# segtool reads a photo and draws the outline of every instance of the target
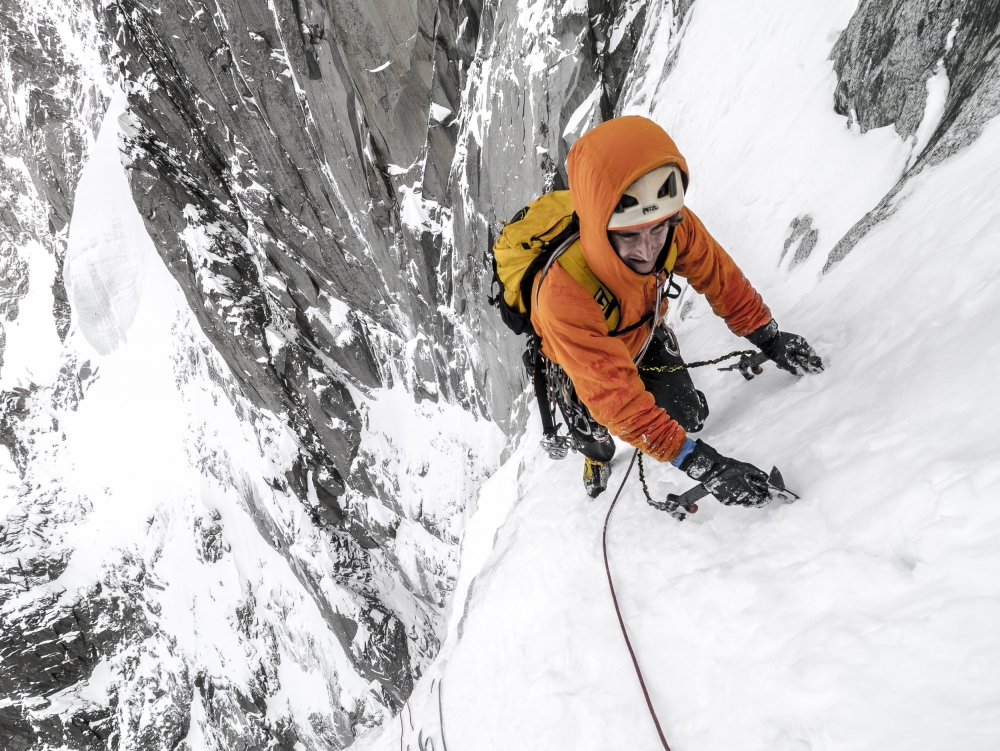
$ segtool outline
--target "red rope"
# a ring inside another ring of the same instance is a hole
[[[621,631],[633,663],[635,671],[647,705],[661,743],[665,751],[671,751],[669,746],[662,730],[645,683],[636,655],[629,639],[617,598],[610,570],[607,547],[607,533],[611,514],[620,496],[629,475],[639,453],[639,449],[636,449],[620,486],[609,508],[604,524],[602,544],[605,566],[609,585]]]

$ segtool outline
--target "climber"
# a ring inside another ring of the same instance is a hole
[[[574,144],[567,158],[570,197],[579,223],[579,261],[596,277],[597,293],[582,286],[569,252],[534,276],[529,319],[541,342],[541,354],[559,367],[551,369],[565,381],[556,385],[564,415],[575,414],[577,419],[567,420],[574,445],[585,456],[584,481],[588,494],[595,498],[607,487],[614,450],[611,433],[658,460],[669,462],[703,484],[723,503],[760,507],[768,500],[767,474],[752,465],[723,456],[708,445],[687,435],[700,431],[710,411],[704,394],[696,389],[688,370],[668,371],[671,366],[683,364],[676,336],[664,323],[669,294],[668,271],[686,279],[737,336],[747,338],[780,368],[796,375],[822,371],[822,361],[803,337],[781,331],[759,294],[683,200],[689,179],[688,165],[667,133],[648,118],[629,116],[610,120],[589,131]],[[763,185],[747,185],[746,191],[759,191]],[[612,315],[618,318],[613,331],[609,330]]]

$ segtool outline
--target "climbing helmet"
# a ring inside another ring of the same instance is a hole
[[[683,207],[684,195],[682,173],[676,164],[671,163],[656,168],[644,174],[628,186],[614,210],[606,228],[613,231],[637,228],[656,223],[674,215]]]

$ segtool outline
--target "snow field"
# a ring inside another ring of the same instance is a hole
[[[692,167],[691,205],[759,288],[783,328],[806,336],[828,364],[822,375],[797,379],[770,366],[753,382],[706,367],[693,374],[713,409],[702,437],[722,452],[767,468],[776,463],[801,501],[758,510],[723,507],[710,498],[683,524],[647,506],[634,469],[612,519],[608,543],[619,599],[666,736],[674,750],[996,749],[1000,739],[1000,436],[994,372],[1000,363],[1000,204],[994,188],[1000,175],[1000,123],[994,121],[968,149],[914,177],[897,198],[897,212],[869,233],[830,274],[819,274],[831,247],[896,183],[914,148],[889,128],[861,134],[832,110],[835,76],[827,56],[855,3],[799,4],[697,0],[673,72],[664,82],[654,68],[631,90],[626,112],[651,115],[672,134]],[[582,491],[580,456],[554,464],[537,448],[537,417],[517,453],[485,485],[467,530],[449,640],[411,700],[416,728],[440,739],[432,681],[442,680],[445,735],[450,749],[654,749],[660,747],[620,634],[603,570],[600,542],[604,515],[632,453],[621,443],[609,491],[594,503]],[[699,297],[682,321],[678,304],[671,314],[686,360],[703,359],[741,347]],[[794,270],[780,255],[791,219],[809,215],[820,235],[812,254]],[[646,461],[650,485],[657,497],[693,484],[671,467]],[[401,728],[392,725],[359,748],[398,748]],[[651,42],[660,51],[672,40],[664,27]],[[404,725],[403,745],[412,748],[418,734]]]
[[[645,505],[634,469],[610,528],[610,554],[625,618],[673,749],[995,748],[1000,732],[1000,653],[995,626],[1000,620],[1000,463],[991,370],[1000,353],[986,322],[998,320],[996,243],[1000,208],[990,206],[989,175],[937,210],[936,179],[961,190],[964,175],[1000,151],[1000,130],[995,123],[968,152],[923,175],[897,214],[860,246],[805,303],[785,315],[812,324],[830,369],[819,377],[797,380],[770,367],[751,384],[732,374],[697,373],[715,409],[703,438],[724,451],[767,468],[777,462],[802,501],[757,511],[703,502],[698,514],[679,524]],[[601,563],[600,532],[610,493],[592,504],[581,490],[579,456],[557,465],[533,451],[537,434],[523,439],[531,458],[516,487],[498,475],[513,511],[497,532],[495,547],[474,583],[462,634],[433,675],[443,674],[449,748],[657,748],[656,738],[617,626]],[[980,215],[979,227],[966,225],[965,242],[955,246],[954,228],[942,221],[913,245],[915,229],[963,205]],[[657,496],[691,485],[678,472],[646,461],[653,491]],[[901,274],[892,250],[914,246],[913,271]],[[611,484],[616,490],[631,452],[622,445]],[[963,273],[948,273],[957,254],[963,259]],[[833,335],[822,335],[824,310]]]

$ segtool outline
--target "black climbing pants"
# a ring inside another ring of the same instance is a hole
[[[662,408],[689,433],[700,432],[709,413],[708,403],[703,392],[696,389],[688,369],[669,372],[669,368],[683,364],[676,337],[672,330],[664,328],[651,343],[638,367],[640,377],[648,390],[654,397],[656,405]],[[588,426],[570,426],[570,432],[579,451],[593,460],[605,462],[610,460],[615,452],[615,445],[607,430],[590,417]],[[589,418],[586,407],[580,404]]]

